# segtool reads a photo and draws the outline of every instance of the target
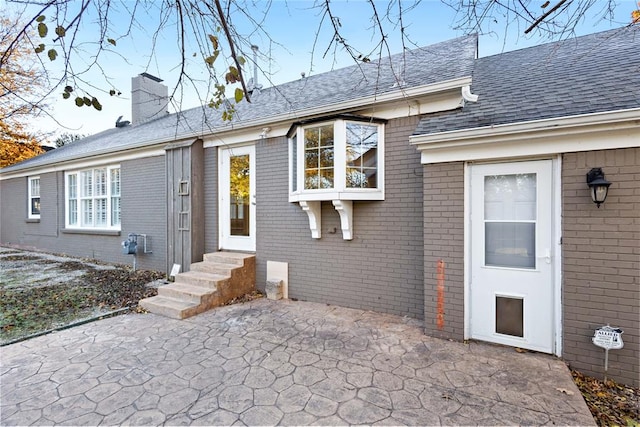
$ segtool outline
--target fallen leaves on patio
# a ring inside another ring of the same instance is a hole
[[[629,387],[611,380],[604,382],[595,378],[587,376],[578,371],[572,370],[572,375],[575,383],[582,394],[594,418],[599,426],[631,426],[636,427],[640,426],[640,389]]]

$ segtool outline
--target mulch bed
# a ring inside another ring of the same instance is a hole
[[[609,380],[606,383],[601,380],[587,376],[578,371],[572,370],[572,375],[575,383],[582,394],[594,418],[599,426],[632,426],[636,427],[640,426],[640,389],[631,387],[616,383],[615,381]]]

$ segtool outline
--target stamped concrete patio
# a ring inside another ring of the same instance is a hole
[[[465,344],[424,337],[418,321],[394,316],[305,302],[261,300],[225,307],[182,321],[147,314],[114,317],[1,348],[1,425],[96,425],[100,424],[153,425],[312,425],[378,424],[383,425],[543,425],[594,425],[594,421],[563,362],[546,354],[516,353],[514,349],[478,343]]]

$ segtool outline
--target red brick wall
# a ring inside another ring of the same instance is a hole
[[[640,387],[640,340],[639,336],[640,324],[640,148],[625,149],[565,154],[562,161],[563,240],[563,357],[571,366],[588,374],[601,377],[604,369],[604,350],[593,345],[591,341],[595,329],[607,324],[623,329],[624,349],[609,351],[609,376],[620,382]],[[602,167],[607,179],[612,182],[606,202],[598,209],[590,198],[585,175],[593,167]]]

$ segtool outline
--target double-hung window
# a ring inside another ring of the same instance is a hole
[[[28,177],[28,219],[40,219],[40,179],[39,175],[34,177]]]
[[[120,208],[120,166],[115,166],[104,167],[66,172],[66,190],[65,194],[66,204],[66,228],[119,230],[121,221]]]
[[[379,120],[349,116],[340,116],[332,120],[321,122],[295,125],[290,134],[290,174],[291,178],[290,201],[321,200],[384,200],[384,123]]]

